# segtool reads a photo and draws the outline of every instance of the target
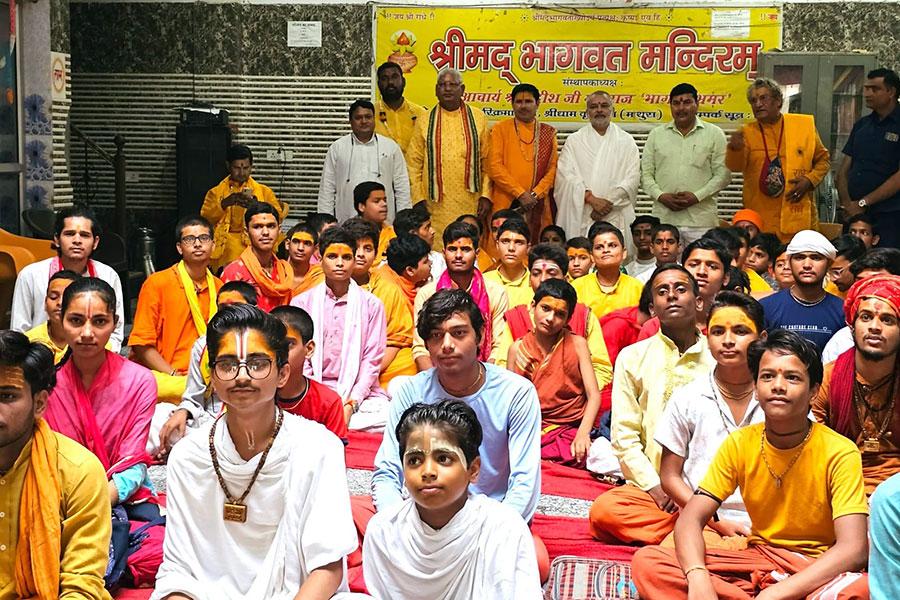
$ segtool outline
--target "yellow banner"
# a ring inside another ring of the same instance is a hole
[[[614,96],[618,123],[655,123],[669,121],[668,93],[677,83],[689,82],[699,90],[700,117],[713,122],[728,123],[753,117],[746,99],[747,84],[756,74],[758,53],[781,45],[782,13],[778,7],[572,9],[550,8],[545,9],[378,7],[375,13],[375,39],[376,65],[387,60],[400,64],[407,80],[405,96],[418,104],[434,106],[436,75],[443,68],[454,68],[463,73],[466,101],[478,106],[494,121],[512,116],[509,94],[514,84],[525,81],[538,87],[542,95],[538,118],[552,122],[583,122],[586,96],[601,88]]]

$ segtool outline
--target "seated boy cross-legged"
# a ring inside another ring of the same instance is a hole
[[[841,600],[868,598],[867,577],[858,572],[866,566],[868,548],[866,503],[860,454],[852,441],[809,419],[810,402],[822,382],[823,369],[815,346],[792,331],[776,330],[749,346],[749,362],[765,421],[732,432],[717,452],[711,466],[675,524],[675,551],[655,546],[639,549],[633,560],[634,581],[642,599],[832,598]],[[723,503],[739,487],[752,524],[747,550],[707,549],[701,532]]]
[[[250,305],[237,304],[221,308],[209,323],[207,337],[212,384],[228,410],[201,429],[193,431],[172,450],[168,464],[168,522],[171,527],[164,544],[164,561],[159,571],[152,599],[235,600],[286,600],[294,598],[342,598],[346,590],[344,560],[357,544],[351,516],[342,443],[320,424],[287,413],[276,402],[276,389],[289,378],[287,330],[280,320]]]
[[[660,477],[663,490],[682,509],[687,504],[721,444],[733,430],[763,421],[763,414],[755,397],[753,377],[748,366],[747,349],[752,342],[765,335],[763,310],[760,304],[750,296],[725,290],[717,296],[710,311],[708,334],[708,345],[716,364],[713,370],[676,390],[666,407],[654,437],[662,449]],[[750,521],[738,491],[724,501],[718,512],[719,519],[710,522],[704,536],[709,546],[736,549],[745,547]],[[667,537],[663,545],[671,548],[671,537]]]
[[[482,440],[482,429],[474,410],[461,400],[445,400],[431,405],[416,403],[405,410],[395,430],[403,466],[404,481],[411,498],[378,513],[369,523],[364,543],[364,574],[368,589],[377,598],[396,600],[514,599],[535,600],[542,598],[534,546],[527,526],[516,510],[491,498],[469,492],[469,484],[477,481],[481,467],[479,450]]]
[[[586,340],[567,329],[566,325],[577,303],[576,293],[570,284],[560,279],[548,279],[536,289],[532,305],[534,329],[512,344],[509,351],[507,365],[510,370],[527,378],[535,384],[541,405],[542,421],[542,459],[552,460],[571,466],[583,466],[591,445],[590,433],[594,426],[600,406],[600,392]]]

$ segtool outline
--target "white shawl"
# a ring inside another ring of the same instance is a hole
[[[593,221],[590,216],[593,209],[584,200],[585,191],[590,190],[596,196],[609,200],[613,205],[613,209],[604,219],[619,228],[625,237],[627,250],[632,253],[630,225],[635,216],[634,206],[640,179],[640,160],[638,148],[632,136],[614,123],[610,123],[605,135],[600,135],[589,123],[568,137],[559,157],[554,189],[554,196],[558,205],[557,224],[565,230],[568,237],[585,236]]]
[[[486,496],[470,495],[464,507],[439,531],[422,522],[415,504],[411,499],[388,508],[376,514],[369,523],[364,540],[364,576],[368,590],[377,600],[509,600],[538,600],[543,597],[538,573],[533,539],[523,519],[515,510]]]
[[[173,448],[168,464],[167,530],[164,545],[164,560],[159,570],[153,600],[178,592],[200,600],[256,600],[293,598],[313,570],[343,558],[357,548],[357,538],[351,515],[341,441],[320,424],[285,413],[283,425],[269,453],[264,467],[246,500],[248,515],[246,523],[225,522],[222,513],[225,497],[213,471],[208,441],[210,424],[195,430]],[[239,455],[227,430],[227,412],[218,425],[214,442],[221,471],[233,497],[242,494],[258,464],[261,453],[245,462]]]
[[[336,393],[343,399],[349,398],[353,387],[358,378],[361,363],[362,335],[359,330],[367,318],[362,296],[363,290],[351,278],[347,296],[347,305],[341,345],[341,355],[350,360],[342,360],[341,371],[338,379]],[[307,365],[312,369],[306,374],[318,381],[322,382],[324,347],[323,338],[326,320],[332,319],[331,314],[325,314],[325,305],[327,286],[323,283],[295,298],[290,304],[306,309],[315,325],[313,336],[316,349]]]

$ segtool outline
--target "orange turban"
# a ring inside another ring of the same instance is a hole
[[[900,276],[885,274],[879,274],[856,282],[849,288],[844,301],[844,310],[846,322],[851,325],[855,320],[859,305],[864,298],[874,297],[885,302],[891,306],[897,316],[900,317]]]
[[[756,211],[749,209],[741,209],[735,213],[732,219],[732,225],[733,225],[741,221],[746,221],[754,224],[761,232],[763,229],[763,221],[761,215]]]

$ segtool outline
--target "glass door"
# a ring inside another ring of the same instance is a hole
[[[17,13],[15,0],[0,0],[0,227],[12,233],[20,233],[20,199],[21,175],[23,171],[20,148],[20,106],[17,61]]]

